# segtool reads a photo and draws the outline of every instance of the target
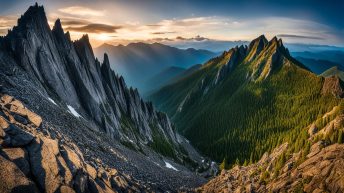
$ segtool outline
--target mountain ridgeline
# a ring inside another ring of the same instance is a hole
[[[43,7],[36,4],[28,9],[18,21],[18,25],[8,32],[6,36],[0,38],[0,93],[10,95],[21,101],[33,111],[42,117],[45,127],[37,125],[37,131],[34,135],[41,135],[42,132],[50,138],[62,140],[58,143],[64,144],[62,137],[70,137],[88,159],[88,163],[93,163],[95,167],[102,162],[114,167],[118,167],[120,171],[140,180],[146,184],[154,182],[153,189],[168,190],[175,190],[182,186],[197,186],[205,179],[190,172],[189,168],[195,168],[203,159],[184,138],[178,134],[166,114],[156,111],[151,103],[143,101],[137,90],[127,86],[122,76],[118,76],[111,68],[108,56],[104,53],[104,59],[101,63],[95,57],[87,35],[76,41],[72,41],[68,32],[64,33],[60,20],[56,20],[54,27],[50,29]],[[15,124],[10,117],[0,114],[5,122]],[[4,107],[4,112],[11,112],[14,117],[15,111]],[[185,178],[179,176],[177,171],[186,173]],[[167,168],[174,171],[155,173]],[[24,125],[17,123],[20,128],[26,128],[27,120]],[[62,133],[57,136],[49,133],[48,129],[54,133]],[[7,101],[2,101],[6,105],[12,105]],[[40,187],[43,192],[48,187]],[[18,105],[25,111],[24,105]],[[168,181],[158,181],[163,178]],[[25,113],[19,116],[27,116]]]
[[[28,11],[18,20],[18,26],[14,27],[2,41],[6,51],[4,54],[11,58],[31,76],[35,78],[42,87],[42,91],[45,95],[58,100],[72,107],[83,116],[92,118],[96,124],[112,137],[125,140],[128,137],[136,142],[140,141],[145,143],[152,142],[153,136],[152,128],[156,127],[158,132],[167,140],[171,143],[176,143],[176,137],[168,117],[164,114],[155,111],[151,103],[144,103],[136,90],[126,86],[123,77],[119,77],[111,70],[109,61],[106,53],[102,64],[95,58],[87,35],[84,35],[81,39],[74,42],[71,41],[68,33],[64,34],[60,21],[58,19],[51,31],[48,25],[43,8],[44,7],[30,7]],[[133,128],[137,128],[136,134],[133,129],[128,129],[125,134],[124,127]]]
[[[225,160],[226,164],[243,163],[252,163],[260,159],[264,152],[268,152],[284,142],[290,142],[292,151],[298,152],[306,143],[307,137],[305,127],[330,110],[340,102],[340,93],[342,84],[338,77],[328,78],[319,77],[311,72],[307,68],[292,57],[284,46],[281,40],[275,37],[269,41],[261,35],[247,46],[242,46],[233,48],[219,56],[210,60],[194,73],[160,89],[149,97],[158,108],[168,113],[181,133],[185,135],[197,148],[208,156],[220,162]]]

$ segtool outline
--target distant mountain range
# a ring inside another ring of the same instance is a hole
[[[311,52],[307,51],[303,52],[294,52],[290,53],[295,57],[298,57],[311,59],[320,60],[325,60],[342,65],[343,67],[344,65],[344,51],[328,50],[330,51],[323,51]]]
[[[298,134],[305,132],[304,128],[314,122],[317,118],[330,110],[341,101],[338,97],[342,97],[341,82],[337,76],[333,79],[325,79],[314,74],[305,66],[292,57],[281,41],[276,38],[268,41],[262,36],[252,41],[248,46],[242,46],[233,48],[219,56],[208,61],[200,68],[191,74],[171,84],[164,87],[149,97],[159,109],[168,113],[181,133],[185,135],[194,145],[207,155],[220,162],[224,159],[229,163],[233,164],[236,160],[241,163],[258,160],[266,151],[270,151],[279,144],[283,142],[288,142],[295,145],[295,151],[304,147],[296,141],[302,140],[304,145],[306,138]]]
[[[192,48],[199,49],[203,49],[218,53],[220,53],[228,49],[228,48],[232,48],[236,46],[245,45],[247,45],[251,42],[247,41],[239,40],[235,41],[223,40],[218,40],[203,38],[205,39],[203,39],[199,41],[193,40],[194,41],[187,40],[189,41],[170,41],[164,42],[164,44],[175,47],[183,49]],[[308,44],[298,43],[285,43],[286,47],[288,47],[289,51],[292,52],[311,52],[332,51],[343,51],[344,53],[344,47],[333,46],[329,45]]]
[[[185,50],[157,43],[150,44],[142,43],[132,43],[126,46],[118,45],[120,46],[113,46],[108,44],[104,44],[95,49],[95,54],[98,58],[102,58],[104,52],[108,53],[112,69],[124,77],[127,83],[131,86],[138,88],[141,93],[144,93],[157,87],[155,83],[150,80],[160,73],[168,73],[167,71],[162,72],[170,67],[188,68],[196,64],[202,63],[216,55],[215,53],[205,50],[198,50],[190,48]],[[166,76],[169,77],[174,73],[171,71],[172,74]],[[165,83],[167,80],[163,80]]]

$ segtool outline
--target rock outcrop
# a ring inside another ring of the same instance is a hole
[[[0,37],[0,92],[2,96],[2,110],[0,114],[0,138],[1,150],[6,160],[2,162],[7,165],[8,162],[19,163],[18,169],[9,165],[5,173],[21,170],[23,174],[18,173],[18,184],[34,186],[41,192],[70,191],[71,187],[75,192],[99,192],[124,191],[140,192],[142,188],[151,186],[153,190],[160,192],[165,191],[176,191],[182,187],[189,188],[199,186],[205,180],[191,171],[202,158],[192,146],[188,144],[185,138],[177,134],[167,115],[161,112],[156,111],[151,103],[143,101],[136,89],[127,87],[123,78],[117,75],[110,67],[110,61],[105,53],[104,61],[100,62],[95,58],[87,34],[79,40],[71,41],[69,33],[63,31],[60,20],[56,21],[52,31],[48,25],[43,6],[33,5],[20,18],[17,25],[4,37]],[[124,175],[118,177],[110,172],[99,173],[103,168],[106,172],[109,168],[115,168]],[[13,183],[8,181],[8,186],[4,187],[6,191],[12,188]],[[131,179],[136,179],[140,186],[130,183]],[[167,163],[177,170],[166,167]],[[6,151],[14,155],[5,156]],[[17,156],[26,157],[17,160]]]
[[[42,120],[40,116],[30,111],[19,101],[7,95],[2,95],[0,101],[0,118],[1,126],[0,131],[2,134],[0,137],[1,146],[0,147],[0,192],[83,192],[151,192],[150,187],[140,185],[137,181],[129,178],[119,172],[114,168],[105,167],[98,163],[94,162],[87,162],[79,149],[74,143],[62,140],[62,138],[50,136],[39,131],[40,127],[36,125],[36,119]],[[24,123],[18,121],[14,118],[20,111],[26,111],[37,118],[33,120],[28,117],[23,117]],[[15,104],[17,108],[11,108]]]
[[[333,76],[331,77],[325,77],[325,78],[322,90],[322,94],[331,94],[337,97],[338,98],[343,98],[344,96],[344,88],[343,90],[344,85],[343,81],[337,76]]]
[[[1,41],[0,54],[6,68],[15,68],[11,65],[17,66],[26,72],[30,80],[40,88],[38,92],[48,98],[50,98],[72,111],[78,116],[92,121],[95,126],[94,128],[105,132],[112,138],[123,141],[125,143],[131,143],[138,148],[141,144],[146,145],[154,142],[153,138],[161,137],[172,146],[177,148],[179,146],[174,129],[167,116],[163,113],[157,112],[151,103],[144,102],[136,89],[127,87],[123,78],[116,75],[114,71],[110,68],[110,63],[106,54],[104,56],[104,60],[101,64],[95,57],[87,35],[85,35],[79,40],[72,42],[68,32],[64,33],[60,20],[57,20],[52,30],[49,28],[43,7],[37,5],[31,6],[23,16],[18,20],[18,25],[13,28]],[[17,114],[21,116],[28,116],[30,120],[36,118],[26,114],[25,110]],[[35,120],[34,123],[37,127],[41,120]]]
[[[273,150],[270,154],[265,153],[257,163],[246,166],[236,166],[229,170],[223,170],[219,176],[211,180],[196,191],[201,192],[244,192],[248,193],[257,192],[305,192],[309,193],[322,192],[344,192],[344,145],[341,137],[344,130],[343,112],[338,111],[338,107],[336,107],[337,112],[337,116],[327,123],[320,131],[315,124],[310,125],[308,132],[310,137],[308,140],[311,145],[303,149],[296,153],[290,153],[290,149],[287,143],[281,145]],[[333,110],[326,114],[330,114],[334,114]],[[336,132],[341,134],[333,136]],[[326,115],[324,117],[320,119],[326,119]]]

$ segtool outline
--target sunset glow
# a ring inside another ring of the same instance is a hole
[[[70,31],[72,39],[78,39],[85,33],[89,34],[93,46],[96,47],[105,42],[116,45],[119,44],[127,44],[131,42],[161,42],[167,44],[176,44],[176,42],[223,41],[249,40],[257,36],[257,34],[264,34],[269,38],[277,35],[283,37],[285,42],[298,43],[324,44],[329,45],[344,45],[343,37],[339,35],[343,30],[343,26],[324,24],[323,20],[332,18],[327,18],[323,15],[318,15],[312,16],[313,12],[305,13],[299,13],[296,8],[292,13],[288,15],[280,6],[281,12],[277,12],[271,8],[265,8],[259,12],[259,7],[242,7],[242,10],[245,14],[238,15],[236,10],[230,7],[230,4],[224,4],[230,11],[219,11],[215,13],[197,4],[192,6],[181,2],[176,2],[174,6],[182,6],[180,10],[173,12],[165,8],[170,5],[161,4],[155,1],[149,1],[145,4],[140,2],[110,1],[105,0],[100,3],[89,1],[81,1],[61,2],[43,1],[38,3],[44,4],[51,27],[56,19],[60,18],[65,31]],[[3,13],[0,18],[0,34],[5,35],[10,28],[15,25],[17,15]],[[23,12],[24,8],[30,1],[20,4],[8,5],[11,10],[15,10],[17,14]],[[271,12],[269,15],[264,14],[264,11]],[[161,9],[152,9],[160,6]]]

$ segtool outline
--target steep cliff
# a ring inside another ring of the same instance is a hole
[[[195,186],[204,180],[190,172],[189,168],[195,168],[202,158],[182,136],[178,135],[166,114],[156,111],[151,103],[142,100],[136,89],[127,87],[123,78],[117,75],[110,67],[110,61],[105,53],[103,62],[99,62],[95,57],[87,35],[76,41],[71,41],[69,33],[64,33],[60,20],[56,21],[52,31],[48,24],[43,7],[36,5],[30,7],[24,15],[18,20],[18,24],[4,37],[0,37],[0,83],[1,93],[9,94],[20,100],[33,111],[40,115],[49,127],[37,127],[44,132],[49,128],[71,139],[88,159],[98,159],[112,166],[117,166],[118,170],[146,183],[157,183],[152,186],[164,190],[175,190],[183,186]],[[178,171],[185,173],[184,177],[177,176]],[[165,167],[172,165],[173,169]],[[161,168],[164,172],[158,172]]]

